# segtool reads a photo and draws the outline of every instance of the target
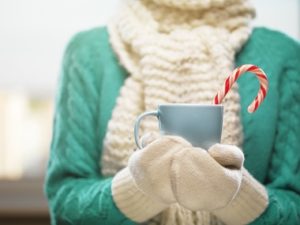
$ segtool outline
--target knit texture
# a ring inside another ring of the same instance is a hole
[[[227,5],[229,5],[233,3],[240,3],[244,0],[204,0],[206,1],[200,0],[155,0],[151,0],[154,2],[158,4],[159,5],[167,6],[177,8],[183,10],[198,10],[217,8],[221,8]]]
[[[113,197],[119,208],[123,210],[123,213],[129,217],[133,220],[137,222],[142,222],[149,218],[150,218],[162,211],[169,206],[167,205],[150,197],[144,193],[137,187],[135,182],[128,168],[125,168],[117,174],[114,178],[112,184],[112,191]]]
[[[107,176],[116,174],[119,170],[127,165],[128,158],[136,147],[133,138],[133,128],[136,117],[143,111],[151,111],[156,109],[159,104],[166,103],[177,103],[212,104],[213,97],[233,68],[235,53],[247,39],[250,32],[249,23],[253,10],[246,2],[235,2],[214,10],[210,8],[203,9],[204,17],[198,12],[193,12],[157,5],[151,1],[146,0],[136,1],[128,0],[117,17],[110,25],[111,43],[124,66],[130,72],[130,76],[123,87],[108,128],[103,147],[102,173]],[[239,116],[240,112],[239,96],[236,85],[224,101],[224,121],[222,142],[240,146],[242,142],[242,129]],[[154,119],[148,119],[143,123],[142,134],[148,132],[158,132],[158,122]],[[185,220],[184,216],[178,222]],[[221,10],[224,14],[219,14]],[[182,21],[177,20],[182,17]],[[213,20],[209,18],[218,18]]]
[[[92,225],[101,224],[106,225],[135,224],[123,214],[115,205],[111,192],[111,178],[105,177],[100,173],[101,167],[98,162],[102,154],[103,139],[107,130],[107,125],[127,74],[123,67],[119,65],[116,56],[108,42],[109,37],[106,28],[99,28],[80,33],[73,38],[65,52],[59,88],[57,93],[55,119],[50,159],[46,179],[46,193],[49,200],[49,207],[51,212],[52,224],[83,224]],[[245,75],[239,79],[239,92],[241,99],[241,115],[244,137],[243,148],[245,156],[245,167],[256,179],[266,185],[270,201],[268,207],[261,216],[250,224],[257,225],[290,225],[299,224],[300,204],[300,173],[299,169],[300,161],[300,115],[300,47],[298,43],[280,33],[260,28],[255,30],[246,44],[236,58],[236,65],[252,63],[262,67],[268,75],[270,82],[269,92],[266,99],[260,108],[253,114],[249,115],[246,108],[257,92],[258,84],[257,79],[251,75]],[[176,213],[172,218],[176,221],[177,215],[186,214],[186,209],[174,210],[178,205],[173,205],[169,212]],[[198,224],[205,223],[209,218],[202,216]]]
[[[247,170],[243,169],[242,174],[243,172],[243,177],[241,186],[237,196],[233,199],[229,205],[223,208],[213,211],[213,214],[217,216],[220,219],[226,224],[233,225],[247,224],[252,221],[260,215],[264,211],[268,204],[268,195],[264,186],[260,184],[257,180],[250,175]]]
[[[217,209],[227,207],[240,191],[242,180],[243,153],[236,146],[228,145],[216,144],[207,150],[204,150],[200,148],[186,148],[177,153],[174,153],[171,168],[171,183],[174,194],[178,203],[185,208],[195,211],[206,210],[211,212]]]

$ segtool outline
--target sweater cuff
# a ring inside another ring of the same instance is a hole
[[[247,224],[251,222],[261,215],[268,206],[268,194],[264,186],[258,182],[255,178],[251,176],[247,170],[243,168],[243,177],[241,187],[239,191],[236,196],[229,205],[224,208],[215,211],[212,213],[216,216],[226,224],[231,225],[238,225]]]
[[[117,206],[120,210],[126,216],[130,219],[136,222],[143,222],[153,217],[169,206],[151,198],[138,189],[127,167],[122,170],[118,172],[115,176],[112,181],[112,192],[113,198]]]

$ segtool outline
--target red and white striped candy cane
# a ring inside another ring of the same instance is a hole
[[[254,65],[248,64],[240,67],[236,68],[233,72],[226,80],[224,84],[224,86],[217,94],[214,99],[214,104],[220,104],[232,86],[235,82],[243,73],[247,72],[251,72],[255,74],[259,80],[260,84],[260,88],[256,97],[251,104],[250,104],[248,108],[248,112],[251,113],[255,112],[262,102],[266,96],[268,89],[268,80],[266,75],[262,69]]]

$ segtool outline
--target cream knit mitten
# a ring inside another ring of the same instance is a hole
[[[236,147],[216,144],[207,151],[199,148],[188,147],[174,154],[171,170],[171,181],[175,197],[179,204],[186,208],[194,211],[203,210],[210,211],[224,207],[228,205],[236,195],[240,187],[242,179],[242,173],[241,169],[243,164],[244,158],[243,153]]]
[[[268,196],[265,188],[249,174],[243,166],[244,157],[242,151],[235,146],[231,145],[216,144],[207,151],[195,148],[187,148],[175,153],[172,165],[172,172],[171,176],[172,186],[176,200],[184,207],[194,211],[201,210],[206,210],[211,212],[226,224],[231,225],[236,225],[247,224],[255,219],[264,211],[268,204]]]
[[[212,212],[214,215],[227,224],[232,225],[247,224],[256,218],[264,211],[268,204],[268,196],[265,188],[248,173],[243,167],[244,157],[242,151],[233,145],[216,144],[207,151],[200,148],[195,148],[189,143],[182,138],[174,136],[163,136],[150,143],[154,137],[148,137],[145,143],[150,144],[141,150],[134,152],[130,158],[126,168],[117,173],[112,182],[112,192],[114,200],[121,211],[129,218],[137,222],[142,222],[151,218],[174,203],[177,202],[185,208],[195,211],[203,210]]]
[[[237,194],[234,198],[226,207],[211,212],[226,224],[231,225],[238,225],[247,224],[251,222],[260,216],[268,206],[268,194],[264,186],[258,182],[255,178],[251,176],[249,172],[243,167],[241,168],[242,174],[242,179],[241,186]],[[234,149],[236,149],[236,146],[226,145],[215,145],[208,151],[211,156],[222,165],[226,167],[230,166],[232,162],[236,160],[235,154],[232,154]]]
[[[255,178],[251,176],[247,170],[244,167],[242,170],[243,177],[241,187],[239,191],[233,201],[225,207],[221,209],[216,210],[212,213],[218,218],[226,224],[231,225],[239,225],[248,224],[253,221],[257,218],[264,212],[268,205],[268,194],[264,186],[258,182]]]
[[[177,152],[186,147],[191,147],[190,143],[179,137],[174,137],[164,136],[159,138],[144,148],[133,153],[129,159],[128,166],[116,174],[112,182],[112,194],[118,208],[129,218],[137,222],[142,222],[151,218],[166,208],[171,204],[176,202],[171,185],[171,180],[170,171],[173,155]]]

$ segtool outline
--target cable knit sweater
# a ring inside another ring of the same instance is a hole
[[[117,98],[127,76],[127,71],[118,64],[116,57],[108,41],[108,34],[106,28],[100,28],[81,33],[74,37],[66,50],[58,94],[53,137],[51,148],[51,153],[46,182],[46,191],[49,201],[52,220],[52,224],[106,224],[110,225],[119,224],[135,224],[124,216],[114,203],[111,192],[111,177],[106,177],[100,173],[102,165],[98,163],[102,153],[103,140],[106,133],[108,123]],[[246,157],[245,166],[252,175],[262,183],[266,185],[269,197],[269,206],[261,216],[255,220],[252,224],[299,224],[300,204],[300,142],[299,138],[300,132],[300,50],[299,44],[280,33],[261,28],[255,29],[247,43],[236,57],[236,64],[254,63],[263,68],[269,76],[270,82],[270,89],[263,106],[253,115],[247,114],[247,106],[257,92],[258,83],[254,76],[242,76],[238,82],[241,101],[241,117],[244,130],[244,136],[243,149]]]

